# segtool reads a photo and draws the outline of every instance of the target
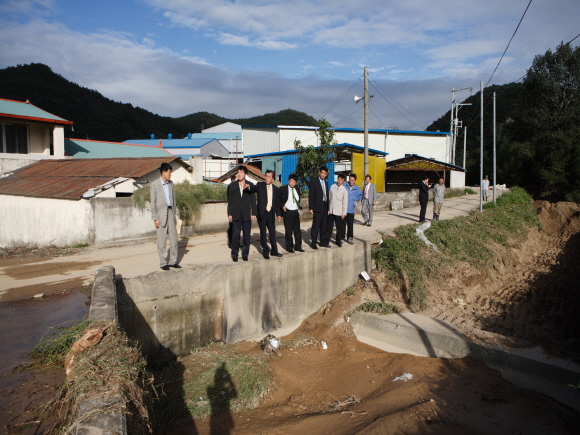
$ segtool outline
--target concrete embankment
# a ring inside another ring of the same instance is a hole
[[[376,314],[356,312],[352,315],[351,322],[358,339],[377,348],[390,352],[405,353],[421,356],[443,358],[460,358],[472,356],[483,361],[490,367],[499,371],[504,378],[517,386],[545,394],[567,405],[580,412],[580,391],[571,387],[580,381],[580,367],[572,363],[545,355],[540,348],[526,349],[511,349],[501,345],[478,342],[470,340],[450,325],[442,321],[411,313],[394,314],[383,316]]]
[[[357,240],[354,245],[334,246],[267,260],[257,256],[251,257],[249,262],[222,262],[215,264],[184,268],[170,273],[162,271],[134,278],[117,277],[117,292],[120,324],[130,338],[138,340],[144,353],[148,355],[172,356],[186,355],[194,349],[214,341],[233,343],[249,338],[261,337],[273,331],[280,336],[290,332],[327,302],[356,282],[360,273],[371,269],[371,248],[369,242]]]

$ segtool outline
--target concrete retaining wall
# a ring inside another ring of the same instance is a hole
[[[262,337],[268,333],[284,334],[298,327],[302,321],[314,313],[325,303],[356,282],[360,273],[371,268],[370,244],[357,241],[353,246],[347,245],[342,248],[322,249],[299,254],[287,255],[280,259],[263,260],[254,257],[248,262],[234,263],[230,262],[168,272],[160,271],[141,277],[117,280],[119,315],[120,324],[130,337],[139,341],[145,354],[167,357],[186,355],[194,349],[218,339],[231,344],[249,338]]]
[[[394,314],[385,316],[357,312],[352,315],[351,322],[359,340],[386,351],[411,354],[420,356],[444,358],[462,358],[470,355],[485,362],[488,366],[499,371],[505,379],[517,386],[546,394],[580,412],[580,391],[569,386],[570,384],[577,385],[580,378],[580,367],[567,361],[544,355],[540,348],[524,349],[510,349],[498,344],[488,344],[467,339],[463,334],[445,322],[412,313]]]

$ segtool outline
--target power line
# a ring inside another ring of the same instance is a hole
[[[402,108],[407,111],[407,112],[421,123],[425,125],[427,124],[422,120],[420,119],[412,113],[409,110],[396,100],[381,87],[377,82],[376,84],[378,88],[379,88],[394,101]],[[418,125],[416,124],[414,123],[414,125]]]
[[[363,109],[363,107],[360,107],[353,112],[345,117],[341,120],[336,123],[335,124],[335,125],[339,124],[351,116]]]
[[[498,68],[514,37],[528,9],[532,2],[532,0],[530,0],[518,24],[503,53],[497,65],[494,70],[485,86],[486,88]]]
[[[378,88],[374,86],[374,83],[373,83],[369,81],[369,82],[371,85],[385,100],[386,101],[398,112],[405,118],[413,125],[418,126],[415,122],[411,120],[395,106],[386,98]]]
[[[372,115],[376,118],[380,125],[382,125],[384,129],[388,129],[387,128],[380,119],[374,112],[372,108],[372,107],[369,106],[370,111]]]
[[[580,34],[579,34],[570,41],[565,45],[568,45],[573,42],[573,41],[579,37],[580,37]]]
[[[319,120],[334,108],[337,104],[341,102],[344,98],[361,80],[360,76],[339,98],[332,103],[330,107],[323,112],[317,119]]]

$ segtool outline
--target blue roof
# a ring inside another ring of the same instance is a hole
[[[147,157],[165,157],[172,156],[171,152],[166,151],[162,148],[138,144],[133,144],[99,141],[75,139],[65,139],[65,152],[69,155],[78,158],[124,158]]]
[[[182,148],[199,148],[215,140],[214,135],[209,138],[175,139],[161,139],[163,148],[167,149]],[[128,140],[123,143],[130,144],[143,144],[158,147],[160,139],[144,139],[142,140]]]
[[[388,129],[368,129],[369,132],[387,133],[410,134],[416,134],[439,135],[449,135],[449,132],[442,132],[406,130]],[[242,128],[266,128],[289,129],[299,129],[314,130],[318,130],[318,127],[308,126],[296,126],[262,125],[243,125]],[[355,132],[364,132],[364,129],[356,128],[346,128],[334,127],[332,128],[334,131]]]
[[[284,151],[269,153],[249,155],[245,155],[244,158],[249,158],[267,156],[276,155],[293,154],[299,152],[296,150],[287,150],[289,151]],[[353,148],[364,151],[364,147],[348,143],[343,143],[335,145],[331,145],[331,147],[348,147]],[[372,149],[369,148],[369,151],[377,154],[385,156],[389,154],[383,151]],[[319,147],[314,147],[317,148]]]
[[[73,122],[65,120],[65,119],[52,114],[35,106],[30,103],[4,99],[0,99],[0,116],[13,117],[23,119],[28,119],[44,121],[50,121],[63,124],[73,124]]]

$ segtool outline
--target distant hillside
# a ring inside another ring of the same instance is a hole
[[[22,101],[28,100],[33,104],[56,115],[74,122],[74,132],[67,130],[65,134],[68,137],[96,139],[121,142],[128,139],[149,138],[151,132],[159,138],[164,138],[171,132],[175,138],[184,137],[189,133],[200,132],[201,128],[208,128],[229,121],[246,125],[278,124],[283,125],[317,125],[316,120],[305,113],[287,109],[277,113],[242,119],[228,119],[205,112],[201,112],[177,118],[160,116],[130,104],[112,101],[94,90],[82,87],[53,72],[49,67],[43,64],[30,64],[11,67],[0,70],[0,98]]]
[[[493,92],[496,92],[496,145],[497,161],[500,162],[502,144],[510,142],[523,140],[524,135],[522,118],[524,114],[524,89],[522,83],[512,83],[500,86],[494,85],[485,89],[484,94],[484,167],[486,173],[490,173],[492,168],[493,130]],[[479,183],[480,147],[480,91],[461,102],[472,105],[459,108],[458,118],[467,128],[466,155],[467,184],[473,185]],[[450,111],[447,111],[444,115],[427,127],[427,131],[441,131],[448,132],[450,128]],[[459,128],[456,146],[456,162],[457,166],[463,166],[463,128]],[[499,182],[505,182],[506,178],[500,179]]]

